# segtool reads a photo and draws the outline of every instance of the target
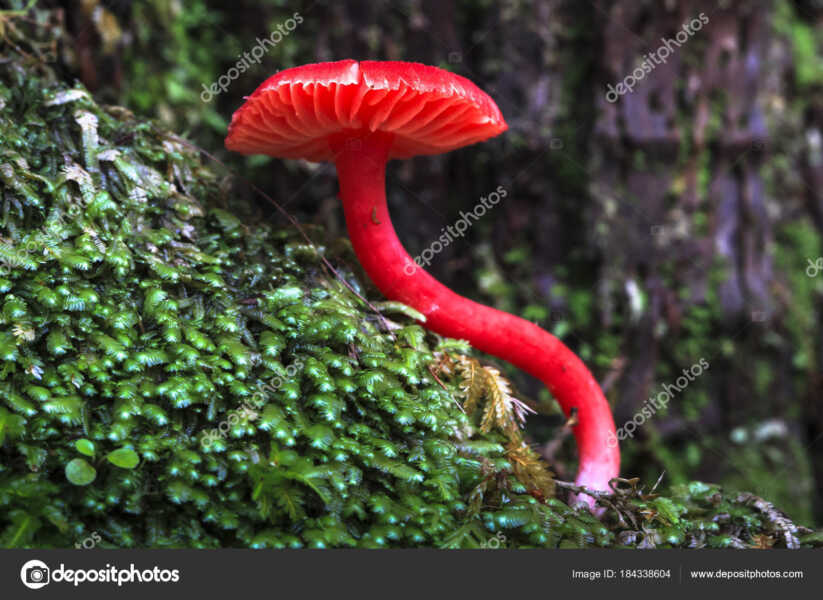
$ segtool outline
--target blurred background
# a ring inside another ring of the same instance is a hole
[[[673,394],[665,410],[655,410],[623,443],[623,475],[653,482],[664,472],[666,485],[698,478],[762,495],[803,525],[823,524],[823,11],[822,0],[769,1],[411,0],[327,1],[40,0],[51,25],[67,32],[53,57],[68,78],[77,78],[101,100],[159,120],[226,164],[219,173],[241,175],[261,187],[302,222],[323,225],[329,244],[346,235],[333,166],[229,155],[221,145],[231,114],[266,77],[286,67],[344,58],[418,61],[466,75],[496,100],[511,128],[495,140],[445,155],[390,164],[388,187],[394,222],[410,254],[417,255],[483,197],[503,185],[508,197],[434,258],[428,270],[458,292],[536,322],[565,341],[592,369],[612,404],[618,428],[633,419],[665,388]],[[538,381],[505,366],[523,398],[538,403],[542,414],[529,420],[529,435],[564,480],[573,478],[575,453],[562,416]],[[261,198],[259,217],[286,222]],[[28,1],[10,0],[7,8],[22,8]],[[241,184],[232,193],[252,193]],[[693,374],[683,387],[683,369]]]

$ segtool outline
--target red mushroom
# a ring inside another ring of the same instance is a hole
[[[385,196],[385,166],[390,159],[442,153],[496,136],[508,128],[495,102],[467,79],[437,68],[414,63],[343,60],[338,62],[312,64],[285,70],[266,80],[234,114],[225,143],[228,149],[245,154],[265,154],[277,157],[336,162],[347,227],[353,247],[366,273],[385,296],[413,307],[427,317],[424,326],[442,335],[467,340],[478,350],[502,358],[542,380],[569,416],[575,410],[578,422],[573,429],[581,456],[576,483],[598,490],[608,490],[608,481],[619,474],[619,456],[611,410],[597,382],[579,358],[552,335],[528,321],[458,296],[416,265],[400,243],[390,219]]]

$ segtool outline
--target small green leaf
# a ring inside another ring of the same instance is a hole
[[[72,485],[83,486],[88,485],[96,479],[96,470],[83,459],[78,458],[71,461],[66,465],[65,470],[66,477]]]
[[[138,465],[139,457],[135,451],[129,448],[121,448],[112,452],[107,455],[108,461],[121,468],[128,469],[132,469]]]
[[[80,453],[90,457],[94,457],[95,453],[95,449],[94,444],[90,441],[86,439],[80,439],[75,442],[76,448]]]

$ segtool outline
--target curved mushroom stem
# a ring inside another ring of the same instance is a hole
[[[576,408],[578,423],[573,429],[580,457],[576,484],[607,492],[609,480],[618,475],[620,458],[614,423],[609,406],[599,386],[582,361],[557,338],[530,322],[515,316],[477,303],[454,293],[414,263],[399,241],[390,219],[385,196],[385,169],[392,141],[392,134],[378,133],[332,140],[346,221],[351,242],[362,266],[373,282],[387,298],[407,304],[427,316],[425,327],[443,336],[467,340],[474,348],[505,360],[543,381],[568,416]]]

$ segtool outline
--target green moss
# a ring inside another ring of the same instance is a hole
[[[813,26],[798,19],[792,3],[779,3],[776,7],[774,22],[775,30],[790,39],[796,80],[799,87],[806,88],[810,86],[823,84],[823,67],[820,62],[820,56],[821,46],[819,38],[816,34]]]
[[[427,368],[434,358],[422,330],[401,314],[398,330],[386,331],[362,303],[322,269],[319,254],[295,231],[250,224],[250,207],[240,207],[186,144],[119,108],[101,109],[84,90],[49,84],[17,63],[3,65],[0,90],[4,200],[0,222],[3,233],[0,394],[0,507],[0,546],[69,546],[85,532],[98,531],[111,546],[286,547],[454,545],[453,533],[466,526],[476,533],[503,526],[521,543],[540,543],[551,509],[536,502],[511,475],[500,439],[465,438],[469,425],[449,392],[433,380]],[[516,520],[499,517],[495,508],[519,514]],[[480,544],[479,534],[460,540],[461,545]]]
[[[784,226],[776,233],[781,243],[776,246],[775,259],[776,267],[786,274],[794,308],[787,317],[787,325],[796,343],[792,363],[800,371],[814,371],[817,363],[814,338],[807,333],[815,328],[816,308],[823,288],[823,277],[819,276],[818,264],[823,264],[820,260],[823,255],[823,244],[817,231],[809,221],[797,221]]]

